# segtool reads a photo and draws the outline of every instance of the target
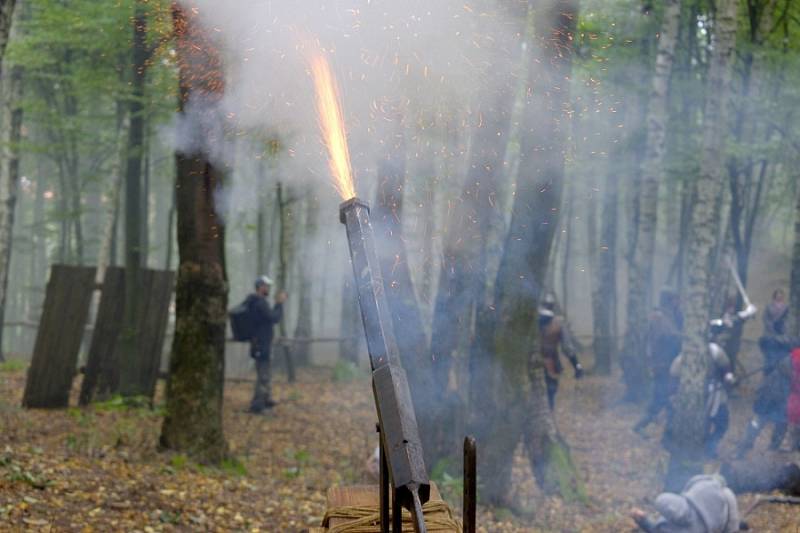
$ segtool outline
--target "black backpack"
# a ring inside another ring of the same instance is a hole
[[[229,318],[234,340],[241,342],[247,342],[251,341],[255,334],[255,322],[249,298],[229,311]]]

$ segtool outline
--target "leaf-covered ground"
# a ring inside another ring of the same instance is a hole
[[[279,405],[270,416],[254,416],[244,413],[251,391],[251,383],[227,383],[225,428],[231,449],[236,458],[217,470],[194,465],[181,455],[161,453],[156,449],[161,417],[158,410],[126,407],[114,401],[88,408],[51,411],[19,409],[25,377],[24,370],[7,364],[0,374],[0,531],[297,531],[318,524],[324,512],[326,490],[330,485],[366,482],[364,463],[376,442],[374,410],[369,382],[363,376],[349,381],[333,380],[330,368],[301,371],[299,383],[289,386],[279,376],[275,388]],[[569,503],[539,494],[524,456],[516,456],[515,499],[528,514],[517,517],[504,509],[480,509],[480,530],[487,532],[556,531],[616,532],[633,530],[627,514],[632,505],[642,506],[657,494],[666,458],[659,446],[660,428],[651,427],[650,438],[643,439],[629,430],[640,413],[639,408],[619,404],[619,380],[612,378],[589,377],[578,384],[566,377],[558,398],[557,419],[580,467],[590,498],[589,504]],[[754,531],[797,531],[800,526],[800,508],[770,504],[761,506],[748,518]],[[728,454],[745,423],[749,408],[742,398],[735,405],[731,431],[722,448]],[[745,509],[753,500],[753,496],[740,496],[740,505]],[[765,447],[765,434],[757,445]]]

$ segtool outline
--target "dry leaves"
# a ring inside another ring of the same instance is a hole
[[[162,417],[158,411],[109,404],[89,408],[52,411],[19,409],[25,371],[0,373],[0,531],[299,531],[319,524],[325,508],[325,492],[330,485],[365,482],[364,462],[376,444],[374,405],[367,379],[334,384],[329,370],[315,369],[300,372],[300,383],[289,386],[279,377],[275,389],[279,404],[269,416],[254,416],[242,412],[248,403],[251,384],[230,382],[226,391],[226,435],[236,459],[219,470],[195,465],[181,455],[159,453],[156,447]],[[657,494],[665,457],[658,444],[660,429],[652,429],[651,439],[640,438],[629,429],[640,414],[639,408],[619,404],[617,378],[587,378],[577,390],[571,380],[564,383],[558,399],[558,422],[579,464],[590,496],[590,505],[574,504],[540,494],[531,476],[529,465],[519,449],[515,462],[515,497],[520,507],[531,512],[523,518],[506,511],[480,508],[479,524],[484,532],[563,531],[619,532],[633,529],[627,513],[632,506],[641,506]],[[750,520],[756,531],[785,531],[800,527],[799,509],[776,505],[761,505]],[[735,407],[731,434],[723,446],[723,453],[729,450],[746,418],[747,406]],[[746,509],[753,496],[743,496],[739,504]]]

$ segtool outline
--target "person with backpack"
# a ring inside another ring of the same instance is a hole
[[[274,335],[274,326],[281,321],[283,314],[283,304],[289,296],[283,290],[276,296],[274,305],[271,309],[267,300],[273,282],[268,276],[261,276],[255,280],[255,289],[240,306],[231,311],[230,316],[235,340],[250,341],[250,354],[255,362],[257,377],[252,400],[248,412],[255,414],[259,414],[275,406],[271,393],[271,346]]]

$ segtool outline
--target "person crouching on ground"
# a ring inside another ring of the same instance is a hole
[[[655,499],[654,506],[659,515],[650,518],[645,511],[635,508],[631,511],[631,516],[641,530],[650,533],[726,533],[740,531],[742,525],[739,517],[738,506],[735,495],[726,485],[724,478],[714,475],[698,475],[689,480],[680,494],[670,493],[662,493]]]
[[[270,308],[267,300],[273,280],[266,276],[261,276],[255,282],[255,292],[249,295],[245,303],[253,319],[254,329],[254,334],[251,342],[250,353],[255,362],[257,376],[252,400],[248,411],[255,414],[260,413],[275,406],[271,392],[271,346],[274,335],[274,325],[281,321],[283,314],[283,304],[289,296],[283,290],[276,296],[274,307]]]

